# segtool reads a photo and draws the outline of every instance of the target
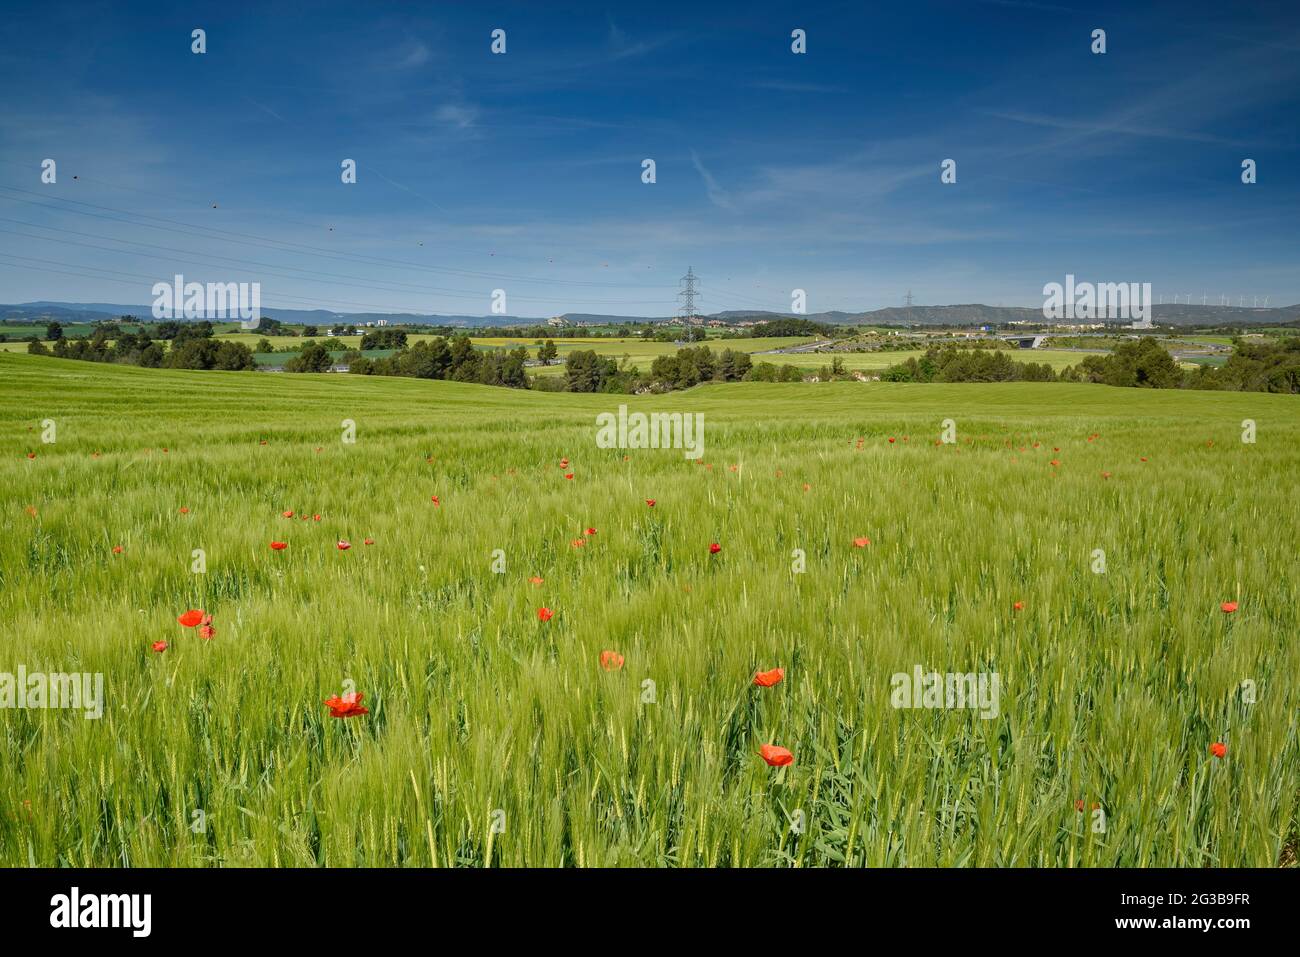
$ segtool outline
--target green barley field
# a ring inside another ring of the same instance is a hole
[[[1290,866],[1297,857],[1300,399],[1281,395],[1155,391],[1058,384],[732,384],[655,397],[576,396],[394,378],[148,370],[0,353],[0,671],[103,673],[103,712],[6,707],[0,713],[0,866],[58,866]],[[703,414],[705,452],[598,448],[594,417],[618,407]],[[892,675],[924,672],[997,674],[1001,695],[995,718],[967,708],[893,708]],[[369,713],[336,719],[322,702],[353,687]],[[212,615],[210,641],[176,620],[190,608]],[[771,767],[758,754],[768,743],[790,750],[793,764]],[[757,688],[754,673],[777,667],[785,679]],[[942,420],[953,419],[956,443],[939,443]],[[1243,443],[1243,419],[1256,422],[1256,442]]]

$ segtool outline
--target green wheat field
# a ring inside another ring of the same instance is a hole
[[[1297,843],[1300,399],[1287,395],[1138,390],[1062,384],[734,383],[656,397],[551,394],[397,378],[149,370],[0,354],[0,671],[103,673],[104,711],[0,709],[0,866],[1294,866]],[[704,414],[705,454],[596,447],[596,414],[629,409]],[[924,671],[998,674],[999,712],[891,707],[891,675]],[[322,702],[353,687],[369,713],[336,719]],[[189,608],[212,615],[211,640],[176,621]],[[765,743],[790,749],[793,764],[771,768],[758,754]],[[779,685],[755,687],[755,672],[783,668]],[[953,419],[958,441],[939,444],[942,420]],[[1257,423],[1256,442],[1242,442],[1243,419]]]

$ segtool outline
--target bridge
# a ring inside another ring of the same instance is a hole
[[[1019,348],[1026,349],[1033,349],[1040,348],[1044,340],[1048,337],[1047,334],[1029,334],[1025,335],[1002,335],[997,337],[1003,341],[1016,343]]]

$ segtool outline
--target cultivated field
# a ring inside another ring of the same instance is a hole
[[[0,865],[859,865],[1266,866],[1295,863],[1298,777],[1300,399],[1287,395],[1128,390],[1082,385],[734,384],[653,397],[548,394],[400,378],[147,370],[0,353],[0,672],[102,672],[103,718],[68,710],[0,709]],[[596,447],[594,417],[618,407],[704,414],[705,454]],[[891,676],[914,670],[998,675],[998,713],[891,707]],[[352,686],[370,713],[334,719],[322,702]],[[211,641],[176,621],[189,608],[213,615]],[[758,756],[765,743],[789,748],[794,763],[772,768]],[[781,683],[755,688],[755,672],[780,667]],[[937,445],[942,419],[954,419],[958,442]],[[1240,441],[1245,418],[1257,422],[1258,441]],[[343,443],[343,419],[355,422],[356,443]]]

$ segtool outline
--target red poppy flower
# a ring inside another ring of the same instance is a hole
[[[270,548],[273,550],[279,551],[283,550],[287,547],[287,543],[280,541],[272,541],[270,544]]]
[[[854,547],[863,548],[869,546],[871,543],[870,539],[866,537],[858,537],[853,540]]]
[[[122,546],[118,545],[114,546],[112,550],[114,554],[121,554],[123,550]]]
[[[181,506],[179,510],[180,514],[189,514],[190,510],[188,507]]]
[[[310,517],[308,515],[304,514],[300,516],[301,520],[306,521],[308,521]]]
[[[262,441],[261,439],[259,444],[263,446],[267,445],[267,440],[263,439]]]
[[[435,506],[440,507],[440,499],[437,495],[434,495],[430,497],[432,502]]]
[[[803,491],[807,492],[810,491],[811,487],[812,486],[808,483],[804,483],[803,486]]]
[[[580,537],[571,541],[571,547],[576,548],[584,547],[587,543],[586,539]]]
[[[890,437],[889,436],[888,441],[890,444],[894,444],[896,440],[895,439],[894,437]]]
[[[36,453],[32,452],[28,452],[30,453],[27,453],[27,458],[30,459],[35,459],[36,457]]]
[[[1053,467],[1056,467],[1060,465],[1060,461],[1056,459],[1052,459],[1050,463]]]
[[[1019,611],[1024,609],[1024,601],[1016,601],[1013,605],[1013,610]]]
[[[1209,749],[1210,753],[1215,757],[1221,759],[1225,757],[1227,749],[1225,743],[1217,742],[1211,745]]]
[[[293,510],[286,510],[282,512],[283,517],[289,518],[293,518],[295,514]]]
[[[159,640],[151,644],[151,648],[156,653],[164,652],[168,646],[168,642]]]
[[[716,542],[710,544],[709,549],[710,554],[716,554],[720,552],[722,548],[720,544]]]
[[[162,452],[165,454],[169,452],[168,448],[164,448],[166,447],[162,448]]]
[[[656,499],[646,499],[645,504],[649,507],[654,507],[656,503]]]
[[[1101,474],[1104,479],[1108,479],[1111,477],[1111,473],[1108,471],[1103,471]]]
[[[317,522],[321,521],[321,515],[317,513],[312,516],[313,521]]]
[[[337,543],[337,548],[341,551],[345,551],[351,548],[350,542],[343,540],[339,540]]]
[[[1140,461],[1142,462],[1146,462],[1148,461],[1147,457],[1143,456],[1144,457],[1140,457]]]
[[[778,746],[766,744],[760,747],[759,753],[762,758],[769,766],[778,767],[786,766],[793,763],[793,755],[788,749]]]
[[[561,458],[559,465],[562,469],[566,469],[569,465],[569,460],[566,458]]]
[[[549,608],[544,606],[538,609],[537,614],[538,619],[542,622],[548,622],[553,616],[553,611]]]
[[[566,474],[565,475],[565,479],[568,480],[573,480],[574,478],[574,473],[568,473]]]
[[[349,692],[340,697],[335,695],[323,702],[330,710],[330,717],[342,719],[369,713],[369,709],[360,705],[363,695],[356,692]]]
[[[622,669],[624,662],[624,656],[612,650],[603,650],[600,656],[600,663],[602,668],[607,671]]]
[[[201,610],[190,609],[176,619],[184,627],[191,628],[200,624],[203,620],[205,613]]]
[[[365,538],[363,544],[366,545],[370,545],[374,544],[374,539],[370,538]]]
[[[210,624],[205,624],[200,627],[199,632],[201,638],[208,640],[214,638],[216,633],[214,628]]]
[[[204,613],[200,620],[199,624],[205,626],[210,625],[213,619],[211,614]]]
[[[775,668],[767,671],[760,672],[755,675],[752,683],[757,686],[762,687],[771,687],[781,682],[784,677],[784,670],[781,668]]]
[[[1231,602],[1227,602],[1221,603],[1221,611],[1224,613],[1233,613],[1237,611],[1239,606],[1237,602],[1233,601]]]
[[[532,576],[529,580],[530,584],[536,586],[540,586],[543,582],[543,578],[538,576]]]
[[[596,535],[597,531],[594,527],[590,527],[585,530],[585,534],[588,536]]]

